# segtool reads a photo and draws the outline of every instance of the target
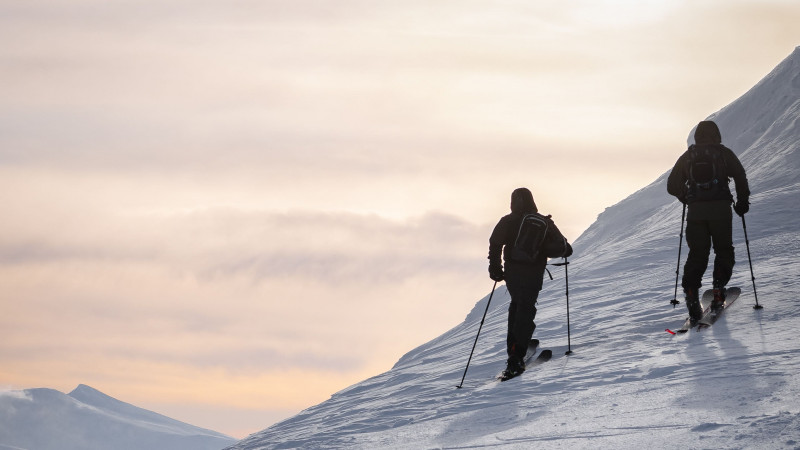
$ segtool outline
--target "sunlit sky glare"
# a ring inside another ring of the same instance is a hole
[[[344,387],[389,369],[400,356],[457,324],[492,286],[486,271],[487,238],[498,218],[507,212],[511,190],[525,185],[572,241],[605,209],[666,172],[685,148],[691,127],[748,90],[797,47],[800,4],[794,1],[365,1],[146,0],[134,2],[5,0],[0,2],[0,205],[0,388],[48,387],[68,392],[82,382],[115,397],[191,423],[242,437],[321,401]]]

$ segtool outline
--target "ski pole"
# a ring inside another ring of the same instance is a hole
[[[477,343],[480,332],[485,320],[493,294],[496,288],[497,282],[496,280],[491,292],[479,327],[467,364],[460,384],[455,387],[459,389],[462,388],[467,372],[472,357]]]
[[[572,354],[571,347],[570,317],[569,314],[569,300],[568,267],[569,262],[565,256],[563,263],[556,263],[552,265],[557,266],[564,266],[565,270],[566,301],[567,309],[567,315],[568,337],[568,351],[564,354],[568,355]]]
[[[763,306],[759,305],[757,297],[757,294],[755,282],[755,277],[753,271],[752,262],[750,253],[749,242],[747,235],[746,225],[744,215],[741,215],[746,245],[751,276],[756,304],[753,309],[763,309]]]
[[[671,303],[674,307],[681,302],[677,300],[677,295],[678,281],[680,269],[680,261],[681,253],[683,238],[683,234],[686,210],[686,203],[683,204],[683,210],[681,222],[681,230],[679,238],[679,243],[678,260],[676,268],[676,273],[674,297]]]
[[[568,263],[566,255],[564,258],[565,276],[565,284],[566,288],[565,290],[566,296],[567,314],[568,336],[568,351],[564,354],[569,355],[572,353],[571,348],[571,336],[570,329],[569,306],[569,295],[568,272]]]

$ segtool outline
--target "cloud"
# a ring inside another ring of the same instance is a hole
[[[26,400],[31,401],[33,400],[29,393],[23,390],[14,390],[11,388],[6,388],[0,387],[0,397],[8,397],[21,400]]]
[[[439,295],[433,286],[485,272],[486,227],[440,211],[406,219],[391,219],[372,214],[341,212],[251,210],[229,207],[151,210],[119,208],[126,201],[112,185],[97,196],[96,189],[75,189],[69,182],[54,182],[62,191],[30,189],[30,197],[9,197],[9,217],[0,244],[0,281],[3,291],[15,294],[2,302],[5,319],[0,321],[10,337],[0,347],[0,354],[18,368],[25,361],[68,359],[131,360],[179,364],[195,368],[225,367],[245,373],[294,368],[351,373],[370,364],[367,355],[399,335],[414,336],[413,329],[443,316],[425,304]],[[362,342],[365,337],[400,317],[413,317],[419,309],[429,310],[428,317],[409,327],[385,332],[380,339]],[[461,283],[441,305],[464,301],[456,293],[472,283]],[[408,288],[431,290],[408,300]],[[399,353],[409,345],[393,342]],[[105,194],[118,209],[106,207]],[[31,212],[31,200],[39,207]],[[388,316],[385,311],[403,309]],[[97,181],[83,180],[93,187]],[[335,317],[339,323],[325,323]]]
[[[97,212],[86,226],[64,228],[64,223],[55,222],[36,231],[26,228],[27,217],[20,224],[11,218],[9,231],[16,227],[20,234],[5,235],[0,242],[0,262],[7,265],[44,264],[78,261],[90,263],[126,263],[147,264],[191,273],[200,279],[246,275],[254,280],[291,277],[304,277],[333,284],[349,279],[359,279],[368,267],[371,275],[369,281],[379,283],[391,278],[399,281],[426,270],[461,271],[474,256],[470,252],[485,242],[486,227],[473,224],[452,215],[433,212],[420,217],[401,221],[388,219],[372,214],[299,211],[285,213],[239,210],[232,208],[211,208],[188,212],[111,215],[106,211]]]
[[[23,53],[8,49],[9,70],[4,77],[8,98],[3,131],[6,140],[0,160],[76,167],[168,169],[177,170],[269,165],[277,173],[302,167],[316,175],[326,171],[412,174],[433,162],[441,169],[445,161],[430,161],[438,154],[457,155],[473,166],[510,131],[520,145],[537,145],[530,136],[554,137],[545,130],[552,129],[561,137],[569,136],[569,122],[584,121],[561,104],[573,104],[597,94],[590,81],[609,67],[607,55],[595,55],[566,32],[556,32],[558,45],[548,42],[553,30],[535,26],[565,20],[526,6],[524,16],[513,9],[490,18],[471,8],[461,8],[451,17],[453,3],[437,6],[394,2],[380,5],[349,1],[333,6],[310,2],[268,8],[249,2],[221,9],[205,2],[186,10],[184,1],[115,6],[86,2],[66,8],[55,4],[48,13],[17,5],[16,29],[44,29],[43,33],[33,33]],[[509,27],[509,20],[520,28],[515,32],[496,34]],[[52,30],[45,17],[59,17]],[[558,80],[575,79],[565,88]],[[110,26],[133,21],[136,26]]]

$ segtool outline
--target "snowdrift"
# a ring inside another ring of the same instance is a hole
[[[750,91],[709,118],[720,125],[724,143],[735,151],[747,169],[752,192],[750,213],[746,217],[761,310],[752,309],[755,302],[740,219],[734,215],[734,243],[738,260],[730,286],[741,286],[742,296],[711,329],[673,337],[665,329],[679,327],[687,315],[683,304],[672,308],[682,206],[666,193],[666,174],[621,202],[606,209],[574,244],[575,256],[569,267],[571,339],[568,343],[563,268],[550,268],[557,280],[547,281],[540,297],[535,337],[554,352],[554,359],[504,384],[492,380],[503,367],[506,311],[509,298],[504,286],[496,289],[463,389],[456,390],[489,295],[478,302],[460,325],[403,356],[391,370],[334,394],[329,400],[239,442],[230,449],[305,448],[462,448],[466,447],[551,448],[622,448],[698,446],[720,448],[800,448],[800,392],[797,330],[800,326],[797,292],[800,276],[799,245],[800,151],[800,46]],[[574,353],[565,357],[569,343]]]

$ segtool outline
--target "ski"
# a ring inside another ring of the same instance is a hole
[[[733,287],[726,290],[725,301],[721,309],[709,311],[709,313],[704,315],[703,319],[698,323],[697,328],[698,331],[712,326],[728,307],[734,303],[741,293],[741,289],[737,287]],[[704,297],[710,292],[713,300],[713,291],[707,291],[704,295]]]
[[[697,330],[710,327],[718,318],[721,313],[737,299],[741,292],[741,289],[737,287],[731,287],[726,290],[726,301],[722,310],[716,311],[711,310],[710,304],[713,299],[713,289],[709,289],[704,292],[700,303],[704,305],[702,318],[696,321],[692,321],[691,318],[687,318],[682,327],[674,332],[669,329],[665,330],[671,334],[682,334],[687,332],[691,329],[696,327]]]
[[[680,329],[676,330],[678,334],[682,334],[687,332],[694,327],[700,322],[698,321],[693,321],[691,317],[687,318],[683,325]],[[668,329],[665,331],[669,332],[673,335],[677,333],[671,331],[672,330]],[[705,309],[704,311],[704,315],[705,315],[707,311]]]
[[[532,367],[550,360],[552,357],[552,350],[548,349],[544,349],[532,363],[527,366],[528,367]]]
[[[525,361],[527,362],[536,352],[540,343],[538,339],[531,339],[527,350],[526,353]]]
[[[707,290],[703,295],[701,299],[701,305],[705,305],[703,309],[703,314],[700,320],[694,321],[689,316],[686,320],[681,328],[677,330],[677,333],[682,334],[687,332],[699,324],[711,311],[710,304],[713,299],[713,290]],[[668,329],[666,331],[672,334],[677,334]]]
[[[542,350],[534,360],[539,343],[538,339],[532,339],[524,359],[524,362],[527,369],[552,359],[552,351],[549,349]],[[503,371],[495,378],[500,381],[506,381],[516,377],[522,374],[522,372],[510,377],[505,377]]]

